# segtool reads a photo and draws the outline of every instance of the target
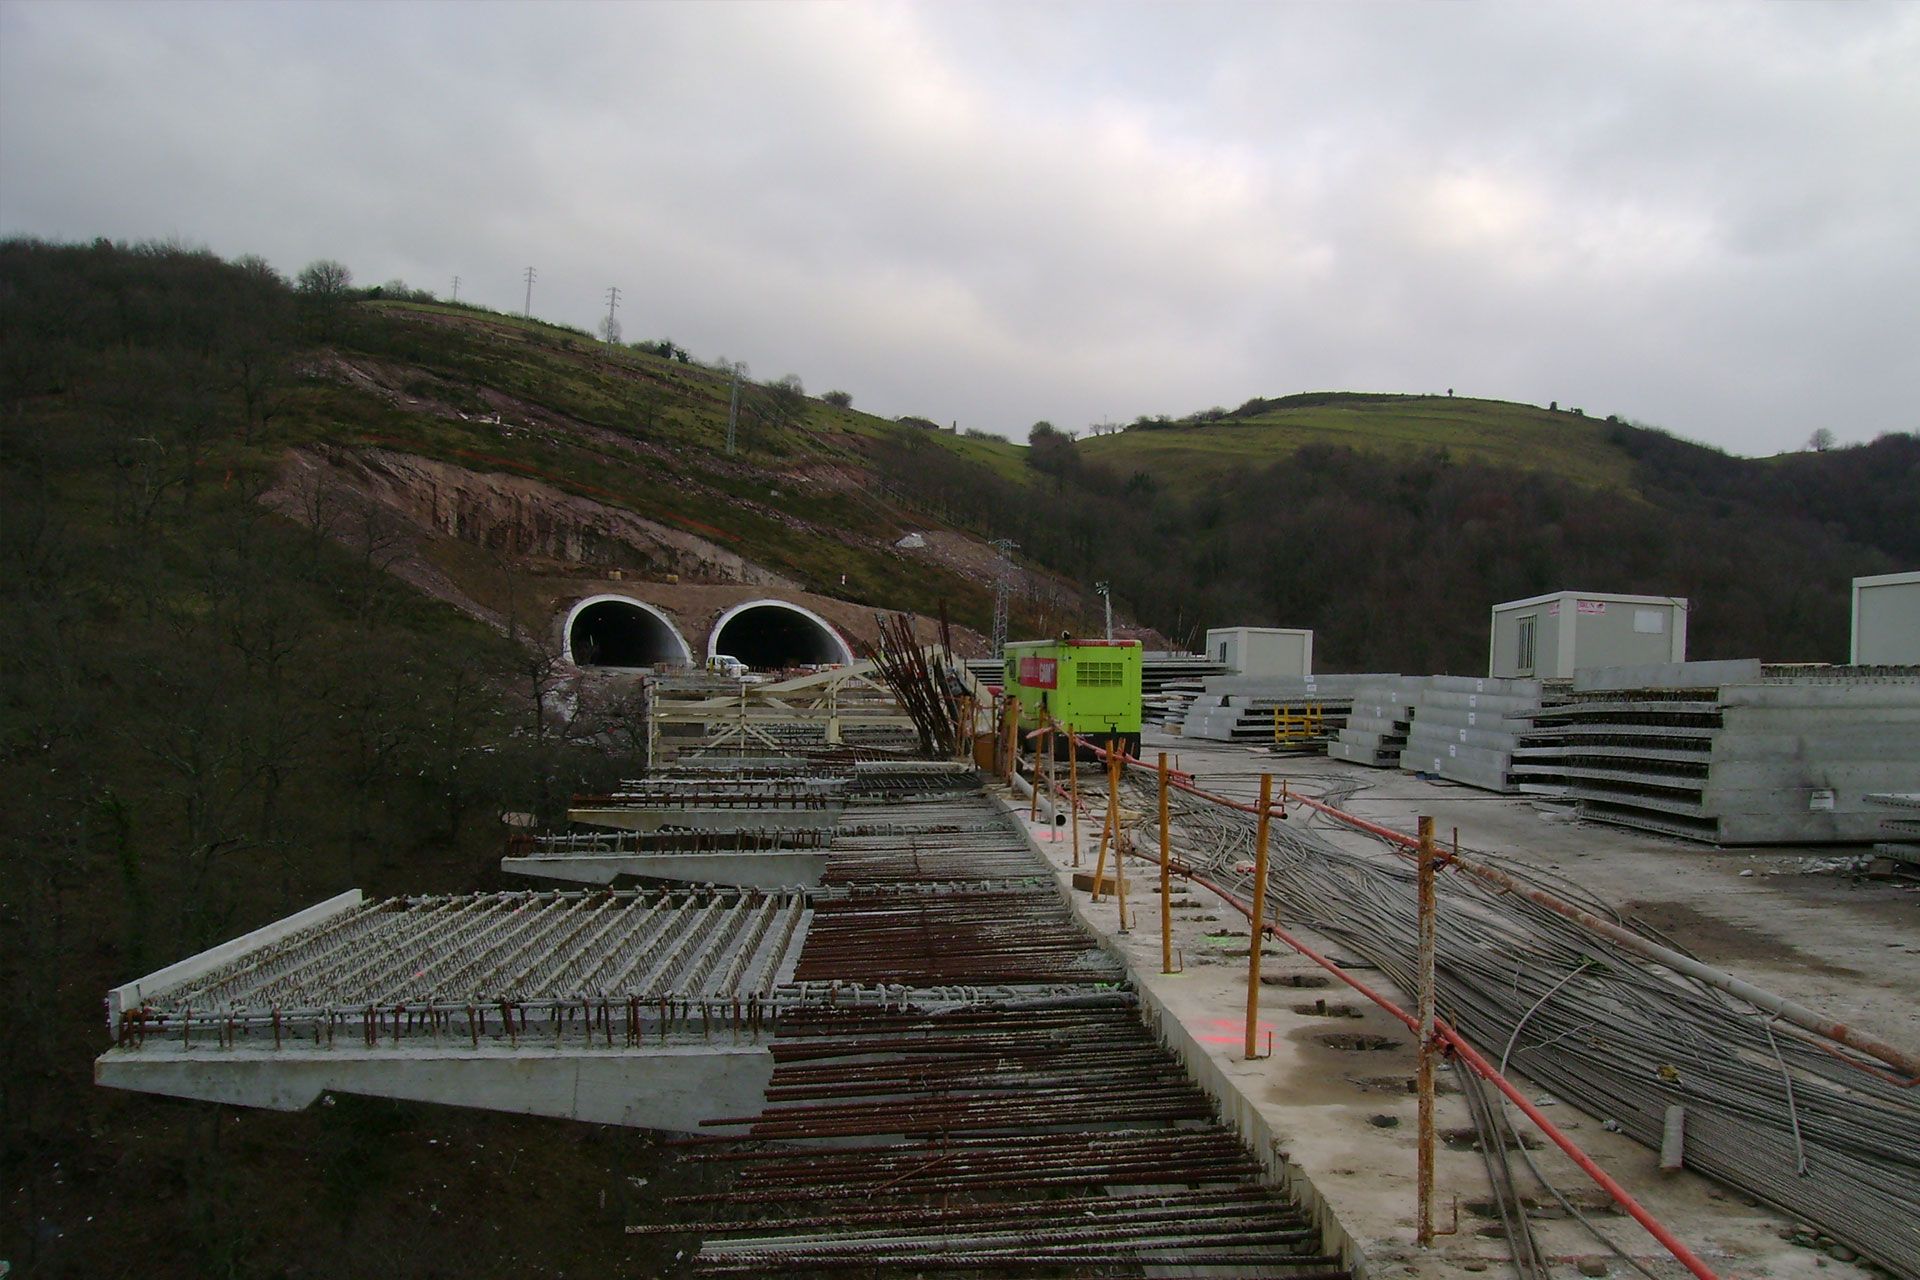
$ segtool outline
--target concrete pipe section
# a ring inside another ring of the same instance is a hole
[[[850,645],[825,619],[804,607],[779,600],[763,599],[738,604],[721,614],[707,642],[707,656],[726,654],[757,670],[778,670],[807,665],[848,664],[855,660]]]
[[[668,616],[656,607],[622,595],[599,595],[580,600],[568,614],[564,628],[566,658],[576,666],[641,669],[661,663],[692,665],[694,660],[689,644]]]

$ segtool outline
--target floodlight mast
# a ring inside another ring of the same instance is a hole
[[[1103,598],[1105,617],[1105,638],[1110,642],[1113,638],[1113,624],[1110,581],[1103,580],[1095,583],[1095,590]]]

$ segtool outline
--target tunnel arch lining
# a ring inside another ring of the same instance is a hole
[[[856,659],[851,646],[839,630],[819,614],[801,605],[788,601],[770,598],[763,598],[739,603],[725,610],[716,620],[710,630],[706,646],[706,654],[709,658],[727,651],[720,647],[721,636],[735,619],[752,610],[765,608],[779,610],[798,615],[813,624],[835,652],[827,660],[847,664],[853,663]],[[734,655],[745,659],[745,655]]]
[[[609,593],[590,596],[577,601],[570,609],[563,624],[562,637],[565,659],[576,666],[584,665],[574,651],[575,629],[582,615],[595,606],[607,604],[617,604],[637,610],[665,629],[666,635],[677,651],[677,655],[670,655],[666,660],[692,666],[694,658],[690,645],[671,617],[658,607],[626,595]]]

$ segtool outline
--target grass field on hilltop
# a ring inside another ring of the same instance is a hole
[[[1212,423],[1143,427],[1081,441],[1077,447],[1089,462],[1104,463],[1122,475],[1143,470],[1170,487],[1192,492],[1221,476],[1267,466],[1308,445],[1329,445],[1405,457],[1444,448],[1454,459],[1554,473],[1578,484],[1599,488],[1628,488],[1633,460],[1609,441],[1604,421],[1514,403],[1453,397],[1345,396],[1290,398],[1321,403],[1275,402],[1247,417],[1229,417]]]
[[[986,465],[1004,478],[1023,484],[1029,481],[1033,474],[1026,464],[1027,447],[998,437],[967,436],[937,432],[932,434],[940,445],[964,459]]]

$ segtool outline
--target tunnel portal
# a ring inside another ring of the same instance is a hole
[[[848,644],[830,624],[807,609],[781,601],[761,600],[738,605],[724,613],[715,625],[708,646],[708,655],[727,654],[758,670],[776,670],[801,666],[851,663],[854,657]]]
[[[566,623],[566,648],[568,660],[581,667],[646,668],[662,662],[690,666],[693,654],[682,635],[667,616],[652,606],[623,596],[600,596],[581,601],[571,612]]]

